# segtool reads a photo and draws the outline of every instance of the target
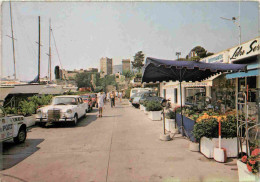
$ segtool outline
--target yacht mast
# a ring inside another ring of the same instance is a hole
[[[15,52],[15,46],[14,42],[13,29],[12,13],[11,1],[9,1],[10,5],[10,12],[11,26],[11,35],[12,33],[11,37],[12,35],[11,39],[12,37],[12,42],[13,54],[14,68],[14,78],[16,81],[16,67]]]

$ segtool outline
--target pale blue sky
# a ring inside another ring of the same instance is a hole
[[[238,43],[238,28],[230,21],[222,20],[220,17],[230,18],[234,16],[238,16],[238,2],[12,2],[14,29],[14,34],[17,39],[16,46],[17,76],[22,80],[32,80],[37,74],[37,68],[38,50],[36,42],[38,39],[38,16],[41,16],[42,56],[41,73],[44,77],[47,73],[48,51],[48,34],[49,18],[51,18],[53,29],[61,60],[65,69],[76,69],[94,67],[99,68],[99,61],[101,57],[109,57],[113,58],[115,64],[121,64],[121,59],[128,58],[132,60],[135,53],[140,50],[144,52],[145,56],[168,59],[176,59],[175,52],[180,51],[184,58],[192,48],[198,45],[202,46],[211,52],[218,52],[237,45]],[[241,2],[241,14],[242,42],[252,39],[258,36],[259,23],[258,14],[258,2]],[[3,72],[4,76],[13,74],[12,48],[11,39],[4,35],[11,35],[10,30],[9,3],[3,1],[2,8],[2,50]],[[57,54],[52,41],[53,67],[59,64]]]

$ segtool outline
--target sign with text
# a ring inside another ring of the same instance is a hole
[[[211,56],[204,58],[201,60],[200,61],[200,62],[209,63],[228,63],[228,51],[225,51],[221,52],[217,54],[215,54]]]
[[[248,57],[249,57],[260,54],[260,43],[259,45],[260,38],[257,38],[252,40],[234,48],[230,49],[229,54],[230,62],[231,62],[242,59]]]

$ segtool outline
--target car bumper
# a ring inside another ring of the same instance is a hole
[[[63,118],[51,120],[47,118],[36,118],[36,122],[67,122],[74,121],[74,118]]]

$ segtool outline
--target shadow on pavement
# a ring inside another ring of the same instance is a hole
[[[16,144],[12,142],[10,142],[0,143],[1,154],[0,157],[0,170],[3,170],[8,169],[14,166],[22,161],[40,149],[40,148],[36,146],[38,145],[45,140],[43,139],[28,139],[24,142],[26,143],[18,144]]]
[[[104,115],[101,117],[121,117],[123,115]]]
[[[77,124],[76,126],[72,126],[71,123],[57,123],[47,124],[44,128],[48,129],[49,128],[69,128],[84,127],[88,125],[97,119],[97,115],[95,114],[98,110],[97,109],[93,109],[91,112],[87,113],[85,118],[81,118],[79,119]]]

